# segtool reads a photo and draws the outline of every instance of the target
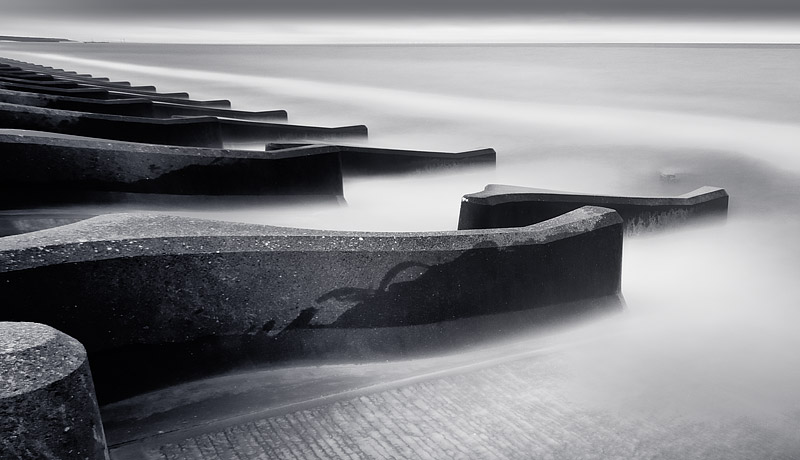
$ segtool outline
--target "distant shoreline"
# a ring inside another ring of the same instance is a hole
[[[12,36],[6,36],[0,35],[0,42],[17,42],[56,43],[64,42],[71,43],[76,43],[76,41],[62,38],[38,37]]]

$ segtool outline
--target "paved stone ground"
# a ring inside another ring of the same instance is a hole
[[[742,400],[743,395],[725,388],[698,389],[695,381],[651,401],[651,393],[635,394],[634,387],[625,386],[619,394],[609,390],[607,383],[583,380],[593,376],[575,371],[575,362],[568,351],[522,357],[476,368],[464,368],[458,372],[338,398],[295,410],[220,422],[167,434],[112,450],[115,460],[141,458],[153,460],[224,459],[602,459],[800,459],[800,404],[769,410]],[[685,392],[695,393],[690,399],[682,396]],[[602,386],[599,393],[590,390]],[[695,404],[698,399],[708,404]]]

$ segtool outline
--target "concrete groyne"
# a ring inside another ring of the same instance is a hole
[[[0,128],[40,131],[62,134],[134,142],[180,146],[190,146],[219,148],[223,146],[218,119],[211,117],[184,119],[156,119],[99,114],[0,103]]]
[[[28,106],[93,113],[158,118],[170,118],[176,116],[211,116],[256,121],[287,121],[287,114],[286,110],[274,110],[254,112],[185,105],[152,101],[146,98],[98,99],[83,98],[68,96],[39,94],[5,89],[0,89],[0,102]]]
[[[53,137],[34,132],[0,131],[0,189],[2,193],[0,207],[38,206],[47,203],[91,201],[106,201],[113,198],[107,193],[167,194],[178,195],[308,195],[338,197],[343,195],[341,170],[338,155],[333,149],[310,152],[281,152],[269,153],[250,151],[168,146],[73,137]]]
[[[34,130],[63,134],[116,140],[170,145],[221,148],[224,141],[233,142],[260,141],[267,142],[273,140],[300,139],[366,138],[367,126],[322,127],[239,120],[220,119],[215,117],[159,118],[137,117],[55,109],[5,103],[0,103],[0,128]]]
[[[402,233],[332,232],[209,221],[157,215],[124,214],[103,216],[52,229],[0,239],[0,297],[26,299],[3,309],[3,320],[44,321],[82,341],[91,355],[100,397],[113,399],[173,381],[249,363],[306,359],[360,359],[414,354],[518,330],[544,321],[601,308],[619,308],[622,235],[621,219],[613,210],[588,207],[524,228],[469,231]]]
[[[483,191],[466,195],[462,198],[458,228],[465,229],[516,227],[534,224],[584,206],[601,206],[615,209],[623,219],[626,233],[633,234],[660,228],[680,225],[692,221],[723,218],[727,215],[728,195],[725,190],[717,187],[703,187],[679,196],[669,197],[650,197],[594,195],[546,190],[524,187],[490,184]]]
[[[269,143],[266,151],[311,151],[318,149],[333,147],[340,153],[343,172],[349,176],[404,173],[472,166],[494,167],[496,160],[496,153],[494,149],[488,148],[458,152],[427,151],[417,150],[381,148],[376,147],[345,145],[290,143]]]

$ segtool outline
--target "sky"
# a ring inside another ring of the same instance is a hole
[[[103,0],[3,0],[3,14],[0,18],[0,35],[48,36],[87,41],[261,43],[472,42],[739,42],[800,43],[800,1],[779,0],[744,1],[740,0],[673,0],[669,1],[625,0],[409,0],[403,1],[359,0]]]

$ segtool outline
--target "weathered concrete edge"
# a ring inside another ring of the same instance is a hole
[[[452,152],[402,149],[345,145],[341,144],[317,143],[268,143],[266,151],[294,151],[304,149],[331,147],[335,147],[339,152],[346,153],[350,152],[357,153],[363,153],[379,155],[395,155],[411,157],[431,158],[440,159],[469,158],[485,156],[492,156],[496,155],[496,151],[492,148],[483,148],[464,151]]]
[[[626,196],[596,195],[531,188],[498,184],[488,184],[483,191],[464,195],[462,201],[477,204],[491,206],[507,203],[524,201],[547,202],[566,202],[591,200],[598,206],[620,204],[664,206],[693,205],[728,196],[727,192],[723,188],[711,186],[704,186],[678,196],[669,197],[661,196]]]
[[[295,158],[320,154],[338,152],[332,147],[325,147],[287,151],[264,152],[258,151],[214,148],[210,147],[176,146],[115,140],[28,130],[6,130],[0,129],[0,145],[8,143],[34,145],[45,145],[70,149],[86,149],[107,150],[113,152],[133,151],[141,153],[168,155],[184,155],[216,158],[220,157],[241,158],[276,159]]]
[[[153,214],[109,214],[46,230],[0,238],[0,272],[8,272],[58,264],[152,255],[250,252],[337,251],[341,252],[402,251],[420,250],[420,239],[427,250],[466,250],[489,240],[502,247],[524,244],[545,244],[602,228],[622,223],[620,216],[611,209],[587,206],[549,220],[526,227],[495,229],[463,230],[440,232],[367,232],[315,230],[236,223]]]

